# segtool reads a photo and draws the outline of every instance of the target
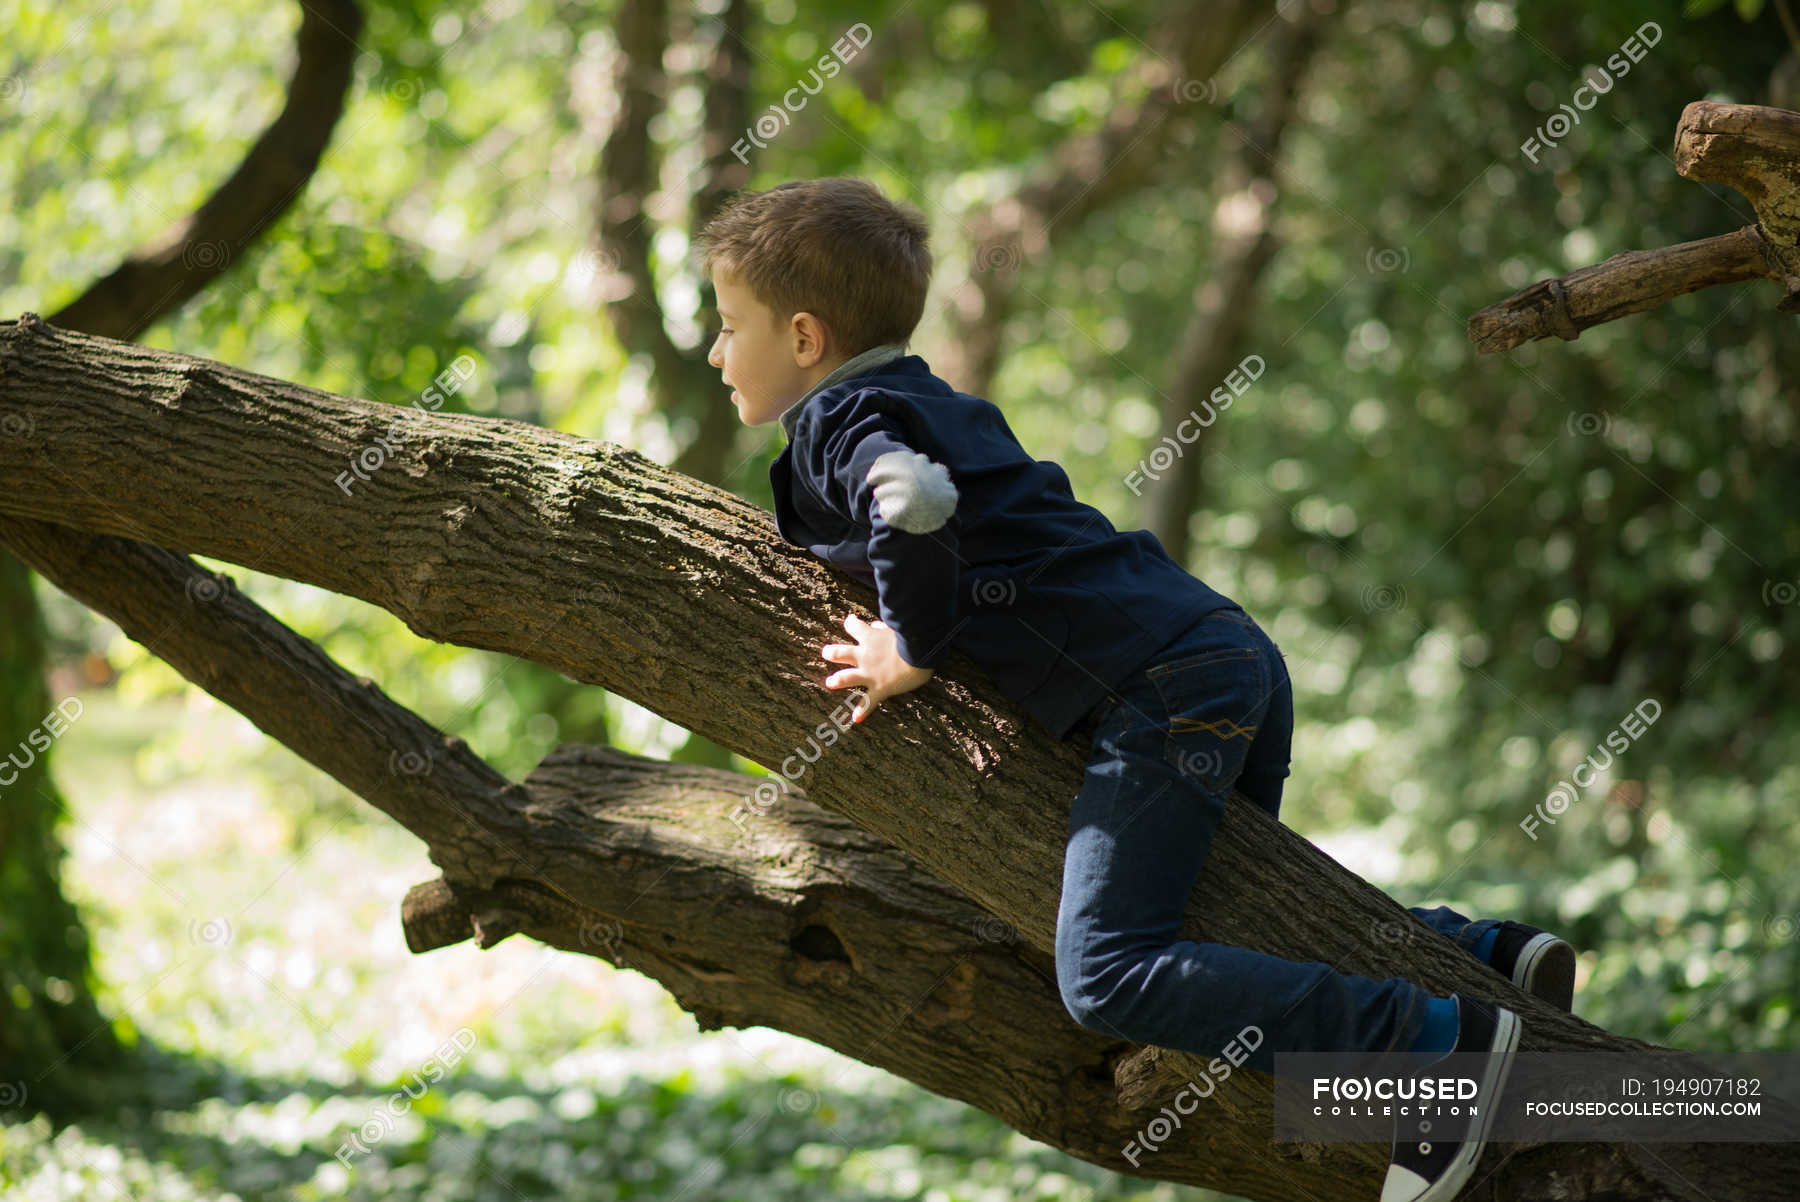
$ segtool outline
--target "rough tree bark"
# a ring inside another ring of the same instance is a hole
[[[1800,113],[1764,106],[1695,101],[1685,107],[1675,136],[1674,159],[1679,175],[1692,180],[1727,184],[1751,201],[1759,221],[1734,232],[1649,251],[1629,251],[1561,277],[1543,280],[1472,315],[1467,334],[1480,353],[1493,353],[1552,336],[1573,341],[1583,329],[1656,307],[1678,296],[1707,287],[1756,279],[1772,279],[1784,289],[1777,310],[1800,314]]]
[[[808,758],[805,789],[761,813],[750,780],[579,748],[558,749],[522,787],[510,785],[305,647],[259,648],[253,615],[188,603],[190,569],[169,556],[162,608],[132,619],[149,645],[271,729],[276,707],[292,711],[281,740],[315,762],[339,756],[338,777],[421,836],[445,877],[408,901],[409,938],[421,949],[472,932],[487,944],[516,930],[657,974],[709,1023],[766,1023],[795,1031],[989,1109],[1033,1136],[1115,1170],[1279,1199],[1373,1193],[1384,1149],[1347,1145],[1270,1145],[1268,1079],[1236,1072],[1162,1153],[1131,1167],[1124,1144],[1203,1063],[1192,1056],[1089,1038],[1063,1016],[1049,965],[1068,805],[1082,770],[1079,744],[1050,740],[959,655],[933,682]],[[618,447],[506,420],[418,413],[398,455],[347,498],[333,481],[351,455],[396,420],[391,406],[328,394],[198,359],[58,330],[29,315],[0,329],[0,466],[15,486],[0,497],[1,537],[55,571],[52,524],[203,553],[359,597],[389,609],[426,637],[515,653],[629,697],[770,767],[791,766],[841,699],[818,685],[814,651],[870,591],[778,539],[769,514]],[[1182,933],[1503,1000],[1527,1018],[1526,1051],[1642,1047],[1545,1008],[1417,924],[1396,904],[1236,797]],[[1557,1145],[1497,1147],[1473,1198],[1692,1197],[1784,1197],[1800,1161],[1796,1145]],[[308,692],[273,690],[232,670],[237,655],[307,677]],[[215,582],[211,599],[242,600]]]

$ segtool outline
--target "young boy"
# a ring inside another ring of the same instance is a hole
[[[844,619],[851,642],[824,645],[828,687],[867,690],[852,716],[859,723],[885,699],[920,687],[952,648],[962,649],[1010,697],[1060,739],[1078,729],[1090,748],[1085,777],[1072,805],[1054,952],[1063,1002],[1076,1023],[1117,1038],[1214,1056],[1251,1024],[1264,1034],[1247,1065],[1271,1073],[1275,1051],[1488,1052],[1481,1099],[1497,1098],[1521,1031],[1513,1011],[1470,997],[1437,998],[1403,979],[1375,980],[1226,945],[1178,939],[1184,909],[1233,786],[1275,817],[1289,765],[1293,694],[1282,654],[1241,606],[1181,569],[1148,531],[1118,532],[1100,512],[1077,501],[1059,466],[1029,456],[992,403],[954,390],[904,347],[922,314],[932,266],[925,223],[862,180],[829,177],[738,196],[699,236],[702,266],[716,288],[721,328],[709,354],[746,425],[780,421],[789,443],[770,468],[779,533],[877,588],[880,620]],[[1567,1010],[1572,1002],[1574,955],[1568,943],[1523,924],[1470,919],[1443,907],[1411,912],[1523,988]],[[1398,1128],[1381,1202],[1435,1202],[1452,1197],[1474,1170],[1491,1105],[1475,1121],[1443,1119],[1432,1132]]]

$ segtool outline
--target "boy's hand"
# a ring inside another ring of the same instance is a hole
[[[879,619],[871,623],[852,613],[845,618],[845,629],[857,640],[856,644],[825,644],[821,655],[827,661],[854,665],[827,677],[824,683],[827,689],[861,685],[867,689],[867,694],[853,712],[852,722],[859,723],[886,698],[918,688],[934,675],[933,669],[913,667],[899,656],[893,631]]]

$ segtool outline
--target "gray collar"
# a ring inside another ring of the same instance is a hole
[[[825,376],[802,397],[781,413],[779,420],[789,441],[793,439],[800,411],[807,401],[823,389],[844,379],[865,373],[905,354],[904,344],[889,343],[870,348],[848,359]]]

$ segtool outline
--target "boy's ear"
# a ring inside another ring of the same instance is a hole
[[[795,313],[791,322],[791,327],[796,365],[802,368],[809,368],[824,360],[830,349],[829,331],[821,320],[809,312],[801,311]]]

